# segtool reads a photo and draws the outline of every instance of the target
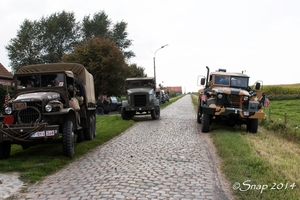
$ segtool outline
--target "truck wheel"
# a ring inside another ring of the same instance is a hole
[[[211,116],[207,114],[203,114],[201,119],[202,129],[201,131],[204,133],[209,132],[211,121]]]
[[[94,139],[95,131],[94,124],[95,126],[95,121],[94,121],[92,116],[90,116],[90,124],[89,128],[85,128],[84,131],[84,135],[86,140],[92,140]]]
[[[4,143],[0,143],[0,159],[4,159],[9,157],[10,156],[11,148],[11,143],[9,142],[2,142]]]
[[[257,133],[258,127],[258,119],[248,119],[247,127],[247,131],[251,133]]]
[[[118,113],[121,114],[122,109],[121,105],[119,108],[118,106]]]
[[[200,125],[201,123],[202,114],[201,111],[201,106],[198,106],[197,119],[197,121]]]
[[[121,107],[121,116],[123,120],[129,120],[133,117],[131,117],[131,113],[126,111],[125,108],[126,107]]]
[[[78,143],[84,141],[85,140],[84,136],[83,129],[78,130],[76,132],[77,136],[77,140],[76,140]]]
[[[73,157],[74,153],[75,145],[75,138],[73,128],[73,122],[70,120],[66,120],[63,125],[63,134],[62,138],[63,142],[63,155],[69,157]]]
[[[92,115],[93,127],[92,125],[93,129],[92,131],[93,135],[93,138],[97,137],[96,136],[96,116],[94,115]]]
[[[104,109],[102,107],[98,107],[96,110],[96,114],[99,115],[103,115],[104,113]]]
[[[160,117],[160,107],[159,106],[155,108],[157,109],[151,110],[151,116],[153,120],[159,119]]]

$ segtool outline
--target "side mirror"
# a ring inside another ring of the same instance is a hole
[[[255,89],[258,90],[260,89],[260,85],[261,85],[258,81],[255,86]]]
[[[201,85],[203,85],[205,84],[205,78],[201,78],[201,83],[200,81]]]

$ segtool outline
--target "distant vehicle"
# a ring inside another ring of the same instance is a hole
[[[51,143],[56,140],[62,142],[62,155],[73,158],[75,146],[75,141],[80,142],[84,140],[93,140],[96,135],[96,121],[95,112],[96,108],[93,76],[89,73],[83,65],[74,63],[54,63],[52,64],[44,64],[25,66],[20,68],[14,75],[15,95],[9,102],[3,114],[3,122],[0,133],[0,159],[6,158],[10,156],[11,144],[16,144],[21,145],[24,150],[34,145],[40,144]]]
[[[137,78],[128,78],[125,80],[126,94],[126,100],[122,101],[121,115],[123,120],[127,120],[131,119],[134,115],[151,115],[152,119],[155,120],[160,118],[160,100],[161,96],[160,91],[156,91],[155,80],[153,77],[139,77]]]
[[[120,114],[121,112],[122,103],[117,101],[119,100],[116,98],[118,97],[112,96],[111,97],[103,99],[99,99],[97,102],[96,114],[98,115],[109,114],[109,112],[116,111],[118,111]]]
[[[207,67],[207,76],[201,76],[201,85],[205,87],[199,90],[197,119],[198,123],[202,124],[202,132],[209,132],[211,123],[225,121],[228,126],[232,126],[246,124],[248,133],[257,133],[258,127],[258,119],[264,119],[264,114],[263,110],[264,104],[267,98],[264,92],[260,89],[261,83],[257,81],[253,90],[248,84],[250,77],[243,73],[232,73],[228,72],[224,69],[219,69],[218,71],[209,73],[209,68]]]
[[[168,93],[167,93],[163,90],[159,91],[161,92],[160,96],[161,94],[160,101],[161,103],[165,103],[167,100],[169,103],[169,97]]]

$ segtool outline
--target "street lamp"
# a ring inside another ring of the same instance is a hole
[[[155,64],[155,55],[157,51],[167,46],[168,44],[161,46],[160,48],[155,51],[153,59],[154,63],[154,79],[155,89],[156,87],[156,71],[155,67],[156,69]]]

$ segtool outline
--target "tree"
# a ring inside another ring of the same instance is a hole
[[[79,32],[80,28],[78,24],[75,19],[74,13],[68,13],[64,11],[60,13],[55,13],[46,18],[43,17],[40,21],[40,26],[42,41],[43,50],[42,53],[41,58],[44,63],[53,63],[60,62],[61,58],[64,54],[72,52],[74,45],[78,43],[80,36]]]
[[[5,47],[8,52],[8,56],[10,60],[10,65],[13,72],[17,71],[17,69],[24,65],[37,64],[41,62],[40,53],[42,50],[41,40],[39,27],[40,27],[38,22],[34,21],[32,22],[26,19],[25,20],[20,27],[20,29],[17,33],[17,37],[10,40],[9,44]]]
[[[94,15],[92,19],[89,15],[84,17],[82,25],[82,31],[84,40],[87,40],[89,38],[99,37],[100,38],[107,38],[113,40],[123,53],[123,54],[126,59],[130,59],[130,58],[135,56],[135,54],[131,51],[124,51],[127,49],[132,45],[132,41],[127,38],[128,37],[128,33],[126,31],[127,25],[124,21],[118,22],[117,23],[113,25],[111,21],[105,13],[104,11],[101,11],[95,14]]]
[[[132,44],[132,40],[127,39],[128,34],[126,31],[127,25],[128,24],[122,21],[123,22],[116,23],[110,33],[110,39],[112,39],[121,50],[123,52],[124,56],[126,59],[130,59],[131,57],[135,57],[135,54],[131,51],[125,51],[125,49],[129,48]]]
[[[113,41],[108,39],[100,38],[91,38],[75,47],[75,51],[67,55],[64,55],[62,59],[63,62],[74,62],[83,64],[86,68],[94,77],[95,91],[96,95],[106,95],[110,96],[112,95],[121,96],[124,92],[124,84],[127,72],[127,69],[123,54]]]
[[[142,67],[138,67],[137,64],[130,64],[128,68],[129,72],[128,77],[147,77],[147,73],[146,75],[144,71],[145,69]]]
[[[8,52],[8,56],[10,60],[10,65],[13,71],[17,71],[21,67],[25,65],[37,64],[42,63],[52,63],[59,62],[63,54],[71,52],[73,50],[73,46],[77,43],[80,36],[79,27],[75,20],[74,13],[68,13],[64,11],[61,13],[56,13],[46,18],[42,17],[41,21],[34,21],[32,22],[26,19],[20,27],[20,29],[17,33],[17,37],[10,40],[9,44],[5,47]]]
[[[90,15],[84,17],[82,25],[82,32],[83,40],[86,41],[87,39],[96,37],[103,38],[108,38],[109,28],[111,24],[111,22],[108,18],[108,17],[103,10],[99,12],[94,14],[93,18],[90,18]]]

